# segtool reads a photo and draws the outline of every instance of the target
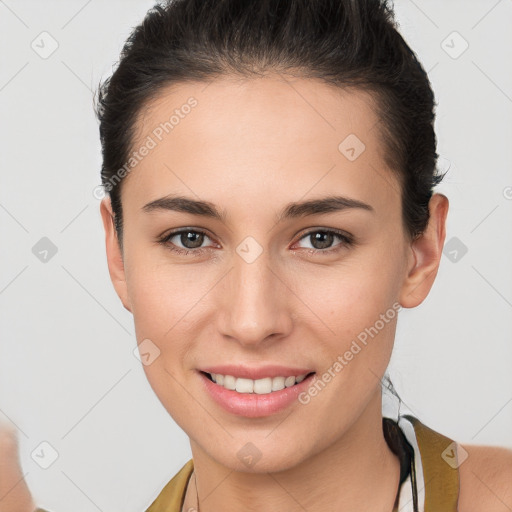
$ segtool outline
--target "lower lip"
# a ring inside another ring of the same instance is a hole
[[[311,374],[301,382],[290,387],[277,391],[266,394],[246,393],[239,393],[233,390],[229,390],[213,382],[204,373],[199,373],[207,392],[215,402],[228,412],[245,417],[264,417],[281,411],[288,407],[297,400],[298,395],[309,387],[316,374]]]

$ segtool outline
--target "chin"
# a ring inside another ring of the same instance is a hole
[[[289,446],[280,445],[278,450],[268,438],[266,442],[253,442],[247,440],[249,436],[243,436],[246,438],[240,442],[234,442],[232,447],[219,453],[213,452],[209,452],[209,456],[213,458],[216,462],[236,472],[242,472],[255,474],[274,473],[288,470],[300,464],[306,459],[306,455],[302,452],[298,453],[296,444],[294,443]],[[291,435],[290,440],[294,438]]]

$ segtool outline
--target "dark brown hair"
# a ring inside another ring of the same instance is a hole
[[[426,73],[413,52],[398,32],[392,9],[385,0],[169,0],[150,9],[140,25],[135,27],[123,47],[117,69],[99,87],[95,109],[98,118],[103,160],[101,174],[103,187],[110,195],[117,235],[122,249],[123,228],[121,196],[122,177],[133,145],[137,119],[148,103],[169,85],[191,81],[209,81],[223,75],[247,77],[264,75],[273,71],[301,78],[315,78],[337,87],[362,89],[370,93],[379,119],[378,128],[382,138],[386,162],[400,180],[404,230],[412,240],[423,232],[429,220],[428,204],[434,188],[445,177],[436,173],[437,154],[434,127],[434,96]]]

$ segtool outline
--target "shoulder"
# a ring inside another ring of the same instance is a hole
[[[488,512],[510,512],[512,508],[512,449],[492,446],[458,444],[459,460],[462,461],[459,467],[460,488],[458,512],[480,512],[484,510]]]

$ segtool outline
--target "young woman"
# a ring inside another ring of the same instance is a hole
[[[512,511],[512,451],[502,448],[462,446],[409,415],[393,417],[383,407],[382,392],[400,310],[421,305],[434,283],[442,253],[449,199],[433,190],[443,177],[437,173],[433,93],[425,71],[397,31],[390,6],[383,0],[267,0],[247,2],[232,0],[181,0],[154,7],[128,39],[115,73],[101,85],[98,106],[103,154],[102,182],[108,196],[101,203],[109,269],[117,294],[134,317],[137,340],[148,380],[164,407],[189,437],[193,458],[174,476],[148,508],[148,512],[323,511]],[[19,485],[16,510],[29,512],[34,506],[26,487]],[[6,440],[6,460],[15,460],[15,443]],[[14,482],[18,475],[15,467],[7,473]]]

